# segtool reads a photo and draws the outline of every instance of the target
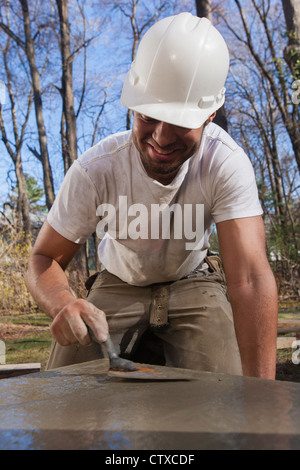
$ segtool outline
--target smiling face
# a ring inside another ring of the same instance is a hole
[[[204,125],[197,129],[189,129],[177,126],[153,119],[141,114],[135,112],[132,133],[134,143],[140,154],[141,159],[148,176],[156,180],[165,185],[170,184],[177,173],[182,164],[187,160],[199,149],[203,132]],[[214,115],[207,120],[209,121],[213,120]]]

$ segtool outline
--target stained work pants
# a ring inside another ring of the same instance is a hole
[[[173,282],[142,287],[129,285],[105,270],[98,273],[87,284],[89,288],[87,299],[106,313],[111,337],[118,351],[122,356],[138,362],[237,375],[242,375],[241,362],[234,327],[231,306],[227,298],[225,279],[218,265],[218,257],[209,257],[208,262],[185,278]],[[61,346],[53,341],[47,369],[55,368],[105,357],[105,349],[94,343],[88,346],[79,345]]]

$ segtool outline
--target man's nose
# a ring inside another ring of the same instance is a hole
[[[176,142],[176,136],[175,127],[174,125],[159,121],[156,125],[154,130],[152,134],[152,137],[155,141],[160,147],[165,147]]]

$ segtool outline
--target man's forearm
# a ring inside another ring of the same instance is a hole
[[[257,278],[251,283],[245,285],[228,287],[228,290],[233,311],[236,333],[242,361],[243,372],[244,376],[260,377],[274,380],[276,372],[276,351],[278,306],[277,299],[277,288],[272,274]]]
[[[61,309],[75,298],[71,291],[67,278],[62,268],[57,262],[46,256],[40,255],[34,255],[30,260],[25,280],[26,280],[26,284],[34,299],[42,310],[51,317],[54,318]]]

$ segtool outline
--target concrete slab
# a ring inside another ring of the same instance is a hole
[[[40,372],[41,368],[41,364],[39,363],[27,363],[23,364],[10,364],[0,365],[0,379],[8,378],[33,373]]]
[[[292,336],[290,337],[278,337],[277,340],[277,349],[287,349],[291,348],[291,350],[294,343],[295,343],[297,338]]]
[[[0,449],[53,449],[148,450],[257,449],[300,449],[300,384],[249,378],[202,372],[188,371],[191,380],[175,381],[157,381],[125,380],[107,375],[108,363],[105,359],[74,366],[4,380],[0,381]],[[166,371],[171,369],[157,367]]]

